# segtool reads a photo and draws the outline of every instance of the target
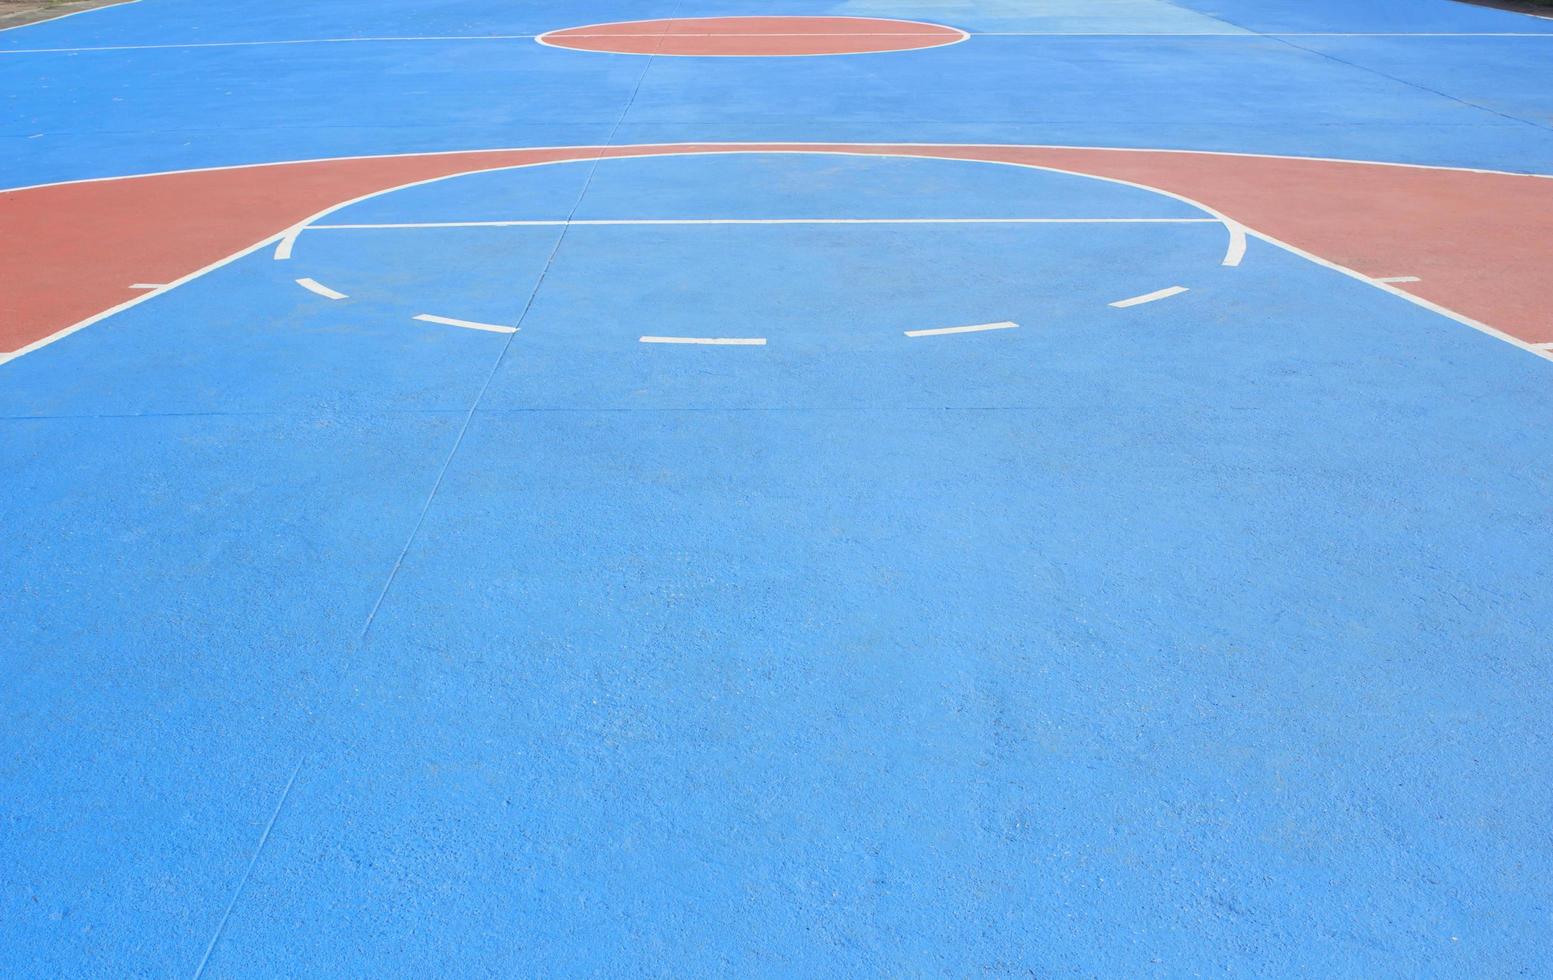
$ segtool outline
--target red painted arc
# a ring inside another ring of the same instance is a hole
[[[597,52],[681,56],[754,57],[835,55],[902,51],[942,46],[964,40],[969,36],[961,30],[931,23],[877,18],[781,16],[679,18],[596,24],[548,32],[536,39],[547,46]]]
[[[130,284],[173,282],[269,238],[343,201],[423,180],[532,163],[681,153],[758,152],[881,154],[1035,165],[1127,181],[1197,200],[1257,232],[1368,277],[1416,276],[1420,281],[1390,286],[1529,344],[1553,342],[1553,283],[1526,242],[1553,240],[1553,180],[1532,176],[1335,161],[1186,152],[1020,146],[845,144],[680,144],[676,145],[495,150],[296,162],[68,183],[0,192],[0,252],[8,257],[8,284],[0,293],[0,353],[27,348],[145,295]]]

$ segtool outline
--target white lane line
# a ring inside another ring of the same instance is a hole
[[[160,289],[168,284],[162,283],[132,283],[129,288],[134,289]],[[96,10],[101,8],[92,8]]]
[[[1449,319],[1553,362],[1553,346],[1544,347],[1527,341],[1390,284],[1381,282],[1347,267],[1304,250],[1260,231],[1251,231],[1256,237],[1291,254],[1359,281],[1368,283],[1372,286],[1424,309]]]
[[[925,329],[904,332],[906,337],[919,337],[1001,330],[1017,328],[1019,324],[1009,321],[1000,321],[1000,322],[941,328]]]
[[[715,218],[711,219],[621,219],[460,221],[399,223],[313,224],[297,231],[330,230],[429,229],[478,227],[622,226],[775,225],[884,224],[1219,224],[1215,218],[776,218],[754,219]]]
[[[1377,277],[1375,281],[1383,283],[1408,283],[1421,281],[1420,277],[1414,276],[1398,276],[1394,277]]]
[[[1171,297],[1188,291],[1187,287],[1172,286],[1141,295],[1113,302],[1108,305],[1117,308],[1124,308],[1143,304]]]
[[[765,338],[706,338],[651,336],[643,336],[639,338],[639,343],[658,344],[685,344],[708,345],[750,346],[764,346],[767,342]]]
[[[305,277],[294,280],[297,284],[314,293],[332,300],[346,299],[348,295],[323,285],[312,278]]]
[[[35,351],[140,304],[261,250],[276,240],[276,236],[270,236],[174,280],[156,290],[145,291],[123,302],[31,342],[12,352],[0,354],[0,365]]]
[[[518,327],[451,318],[428,314],[420,314],[411,318],[418,321],[484,331],[507,334],[518,332]]]

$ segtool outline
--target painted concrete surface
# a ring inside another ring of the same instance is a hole
[[[1553,574],[1547,360],[1255,236],[1239,265],[1225,266],[1226,227],[1186,201],[1091,177],[957,160],[766,152],[597,160],[456,176],[347,203],[298,235],[289,259],[264,247],[0,367],[0,971],[12,976],[543,975],[1537,975],[1549,941],[1547,583]],[[528,37],[46,52],[43,48],[537,32],[605,20],[746,14],[734,5],[258,4],[245,8],[145,0],[3,34],[5,185],[366,153],[759,139],[973,140],[1281,153],[1546,172],[1551,152],[1531,38],[1268,38],[1268,32],[1398,31],[1399,3],[812,4],[791,13],[932,20],[973,33],[952,47],[847,58],[662,60],[546,49]],[[1442,1],[1407,5],[1430,32],[1547,34],[1548,25]],[[765,339],[762,347],[641,343],[641,336]],[[908,332],[993,323],[1008,329],[908,336]],[[500,334],[416,316],[519,327]]]

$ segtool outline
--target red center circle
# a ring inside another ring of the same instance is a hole
[[[852,54],[911,50],[952,44],[969,37],[964,31],[941,25],[912,21],[850,17],[753,16],[745,17],[679,18],[598,24],[552,31],[539,36],[538,42],[549,46],[610,53],[679,56],[796,56]]]

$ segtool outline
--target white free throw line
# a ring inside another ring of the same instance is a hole
[[[968,218],[784,218],[750,219],[719,218],[705,219],[598,219],[576,220],[508,220],[445,222],[330,224],[307,225],[304,230],[350,230],[497,227],[714,225],[817,225],[840,224],[1165,224],[1220,223],[1216,218],[1135,218],[1113,217],[1033,218]]]
[[[1173,286],[1145,294],[1113,302],[1108,305],[1117,308],[1124,308],[1151,302],[1177,295],[1188,291],[1187,287]]]
[[[1001,321],[999,322],[951,327],[904,331],[906,337],[918,337],[965,333],[1010,329],[1017,328],[1019,324],[1009,321]]]
[[[639,343],[672,344],[722,345],[745,346],[764,346],[767,342],[765,338],[703,338],[681,337],[643,336],[639,338]]]
[[[323,285],[311,278],[305,277],[294,280],[297,284],[314,293],[332,300],[339,300],[347,298],[347,295]]]
[[[451,318],[428,314],[420,314],[413,317],[414,320],[431,323],[491,332],[507,334],[518,332],[517,327]]]
[[[1417,282],[1421,281],[1419,276],[1398,276],[1396,277],[1378,277],[1375,281],[1386,283],[1404,283]]]

